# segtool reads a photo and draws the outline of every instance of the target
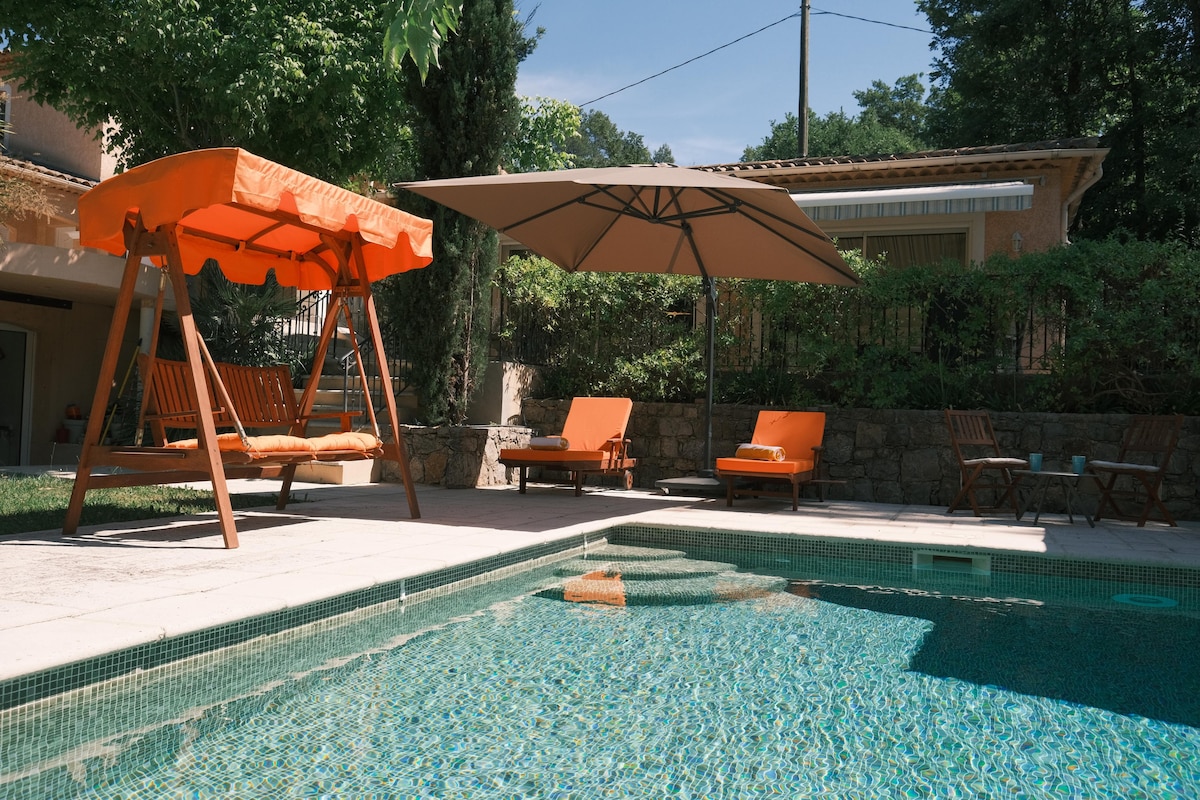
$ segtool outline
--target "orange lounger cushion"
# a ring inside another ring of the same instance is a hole
[[[718,472],[743,475],[786,476],[813,470],[815,463],[813,459],[786,459],[779,461],[771,461],[732,457],[716,458],[716,468]]]
[[[598,450],[538,450],[523,448],[519,449],[501,449],[499,461],[504,462],[523,462],[540,465],[563,462],[601,462],[612,457],[609,452]]]

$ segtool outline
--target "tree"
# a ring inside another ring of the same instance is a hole
[[[575,167],[575,157],[568,149],[569,142],[579,135],[581,118],[580,108],[565,101],[541,97],[534,99],[522,98],[517,136],[506,144],[503,166],[509,172],[544,171]]]
[[[287,364],[295,371],[308,370],[312,363],[290,349],[280,328],[280,321],[293,317],[299,308],[293,294],[282,289],[272,274],[259,286],[234,283],[227,279],[217,263],[211,259],[206,261],[190,287],[193,318],[215,361],[253,366],[260,365]],[[167,335],[160,343],[160,355],[181,360],[186,357],[178,322],[172,315],[164,319]]]
[[[496,234],[480,223],[432,202],[405,197],[413,210],[434,220],[434,262],[428,267],[390,278],[381,290],[385,314],[401,331],[413,365],[413,379],[427,423],[462,423],[467,417],[469,403],[486,364],[486,346],[490,328],[491,281],[498,261]],[[512,0],[466,0],[458,32],[441,49],[440,63],[423,82],[416,65],[405,62],[403,70],[419,179],[496,174],[507,143],[516,135],[520,105],[515,93],[517,65],[534,45],[514,17]]]
[[[1200,245],[1200,47],[1200,6],[1190,0],[921,0],[919,7],[928,16],[939,52],[932,75],[930,133],[942,146],[996,144],[1080,136],[1101,136],[1111,152],[1106,161],[1103,180],[1086,196],[1076,223],[1082,234],[1097,237],[1122,229],[1149,240],[1177,238]]]
[[[857,90],[852,93],[864,114],[870,113],[883,128],[898,131],[914,142],[925,141],[928,110],[924,100],[925,88],[921,83],[919,74],[911,74],[900,78],[889,88],[882,80],[874,80],[868,90]]]
[[[383,15],[369,4],[348,4],[335,0],[227,0],[202,4],[193,0],[77,0],[68,13],[60,3],[31,3],[26,0],[0,0],[0,34],[7,38],[13,51],[12,74],[37,101],[56,107],[82,127],[106,131],[107,144],[125,167],[173,153],[212,146],[239,146],[302,171],[337,182],[362,169],[401,134],[396,107],[403,101],[398,74],[387,66],[382,53]]]
[[[921,0],[919,6],[928,17],[940,52],[934,60],[930,121],[937,139],[946,146],[999,144],[1100,134],[1114,109],[1112,88],[1120,76],[1127,35],[1125,22],[1130,0],[946,0]]]
[[[386,32],[384,40],[384,49],[390,64],[399,65],[408,55],[422,80],[426,79],[430,67],[437,65],[440,48],[448,36],[457,30],[463,4],[458,0],[394,0],[385,11]]]
[[[857,117],[849,117],[843,111],[831,112],[824,117],[819,117],[809,109],[809,155],[813,157],[909,152],[922,149],[922,144],[901,130],[884,124],[869,109]],[[796,116],[789,111],[782,122],[771,121],[771,132],[758,146],[749,146],[743,151],[742,161],[792,160],[798,157],[798,122]]]
[[[575,167],[597,167],[657,162],[674,163],[669,146],[663,145],[652,155],[640,134],[621,131],[609,117],[602,112],[593,110],[584,112],[581,119],[579,135],[569,143],[568,148],[574,156]]]

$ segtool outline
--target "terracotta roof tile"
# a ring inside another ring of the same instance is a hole
[[[0,170],[11,173],[22,173],[31,180],[40,180],[44,182],[59,185],[66,184],[73,188],[77,188],[81,193],[98,185],[96,181],[50,168],[31,161],[5,156],[0,156]]]
[[[952,148],[895,154],[880,154],[860,156],[829,156],[753,162],[742,162],[697,166],[697,170],[725,173],[750,172],[762,170],[877,163],[919,160],[960,156],[964,157],[1053,150],[1092,149],[1101,147],[1099,137],[1078,137],[1025,143]]]

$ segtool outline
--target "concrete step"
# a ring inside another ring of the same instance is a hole
[[[294,481],[301,482],[340,485],[353,485],[379,482],[382,472],[382,462],[373,458],[364,460],[329,462],[314,462],[297,465]]]

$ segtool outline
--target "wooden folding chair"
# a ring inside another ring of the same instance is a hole
[[[965,499],[970,504],[975,516],[981,516],[981,510],[996,510],[1006,505],[1019,514],[1015,490],[1020,477],[1014,478],[1011,470],[1028,468],[1028,461],[1020,458],[1003,457],[987,411],[967,411],[946,409],[945,418],[955,456],[959,464],[961,476],[961,488],[950,504],[947,513],[953,513]],[[981,505],[976,494],[983,490],[996,492],[993,505]]]
[[[1098,521],[1108,508],[1110,518],[1137,522],[1142,528],[1156,510],[1159,514],[1158,520],[1173,526],[1178,525],[1160,498],[1163,477],[1180,435],[1184,419],[1182,415],[1168,416],[1134,416],[1126,430],[1116,461],[1091,460],[1086,465],[1095,476],[1100,490],[1100,497],[1094,519]],[[1140,511],[1132,511],[1118,505],[1117,497],[1141,503]],[[1118,481],[1125,476],[1129,481]]]

